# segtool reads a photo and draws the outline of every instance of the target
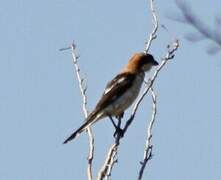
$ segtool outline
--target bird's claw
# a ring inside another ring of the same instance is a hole
[[[117,136],[118,136],[122,138],[124,135],[124,130],[119,127],[117,128],[116,129],[113,136],[114,136],[115,139]]]

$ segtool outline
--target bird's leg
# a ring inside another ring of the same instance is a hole
[[[116,127],[115,128],[114,136],[115,138],[119,135],[121,137],[125,136],[124,135],[124,131],[125,130],[121,129],[120,125],[121,127],[121,119],[123,115],[123,112],[118,118],[118,123]]]
[[[117,117],[118,121],[118,123],[116,124],[113,118],[111,117],[113,116],[108,116],[112,123],[115,128],[115,131],[113,136],[116,137],[118,135],[121,137],[123,137],[124,133],[123,129],[121,129],[120,125],[121,127],[121,119],[123,115],[123,112],[121,115]]]
[[[118,124],[117,126],[112,117],[113,116],[108,116],[116,130],[118,128]]]

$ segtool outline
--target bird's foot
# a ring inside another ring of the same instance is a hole
[[[118,126],[115,130],[114,135],[113,134],[114,138],[118,137],[118,136],[122,138],[124,135],[124,130],[119,127]]]

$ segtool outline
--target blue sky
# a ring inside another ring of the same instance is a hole
[[[9,0],[1,3],[0,12],[1,59],[0,70],[1,93],[0,110],[1,123],[0,128],[0,180],[57,180],[86,179],[87,136],[84,134],[76,140],[67,145],[62,145],[63,140],[83,122],[83,113],[81,109],[81,99],[74,71],[70,52],[59,52],[58,49],[68,46],[74,38],[80,55],[80,65],[87,79],[88,89],[88,107],[91,111],[102,93],[107,81],[113,77],[127,61],[130,56],[135,52],[143,50],[145,41],[152,27],[148,10],[149,4],[145,1],[119,1],[57,0],[39,1],[27,0]],[[175,57],[161,73],[154,86],[158,96],[158,109],[157,120],[153,131],[154,156],[146,169],[144,179],[193,180],[197,179],[206,180],[210,179],[215,180],[220,179],[221,159],[220,128],[221,124],[220,97],[221,88],[220,59],[220,53],[214,56],[209,56],[204,50],[210,42],[206,41],[195,44],[190,43],[183,38],[184,33],[194,30],[190,27],[167,19],[165,14],[173,12],[180,13],[172,0],[164,1],[157,0],[156,5],[160,23],[166,25],[169,30],[170,34],[159,28],[158,38],[153,44],[150,50],[158,60],[166,53],[166,46],[171,40],[172,36],[179,37],[181,45]],[[139,163],[143,156],[143,150],[146,134],[146,126],[150,117],[151,99],[147,96],[138,112],[136,119],[122,141],[119,153],[119,162],[113,170],[113,179],[135,179],[138,173]],[[94,166],[95,173],[102,164],[107,150],[113,141],[112,135],[114,130],[108,119],[93,126],[96,143]],[[190,4],[194,11],[209,25],[213,26],[213,17],[220,12],[220,1],[216,0],[212,3],[196,0]],[[107,67],[104,71],[102,67]]]

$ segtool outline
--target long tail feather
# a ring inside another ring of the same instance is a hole
[[[87,130],[87,127],[92,123],[90,122],[86,122],[72,134],[62,143],[65,144],[70,141],[77,137],[79,134],[80,136],[80,133],[84,131],[86,128]]]
[[[82,133],[84,131],[91,125],[95,122],[97,121],[98,117],[97,118],[97,114],[96,112],[92,112],[88,117],[86,120],[86,122],[81,126],[64,141],[63,144],[65,144],[72,140]]]

